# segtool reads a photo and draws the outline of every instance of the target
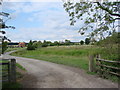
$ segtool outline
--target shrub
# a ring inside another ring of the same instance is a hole
[[[35,45],[34,47],[33,43],[31,39],[29,43],[28,42],[27,50],[35,50]]]
[[[44,43],[40,46],[42,47],[46,47],[49,46],[45,43]]]

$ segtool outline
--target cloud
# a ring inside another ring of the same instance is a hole
[[[4,0],[4,2],[62,2],[62,0]]]
[[[38,40],[49,40],[54,41],[58,40],[62,41],[63,40],[68,39],[72,41],[80,41],[82,39],[83,41],[84,37],[82,36],[80,36],[80,34],[78,32],[80,25],[83,25],[79,22],[74,26],[70,26],[70,23],[68,14],[67,14],[62,6],[62,3],[55,3],[55,2],[50,3],[52,2],[48,3],[16,3],[9,3],[9,9],[11,10],[15,10],[13,11],[18,13],[16,14],[20,17],[16,19],[16,21],[20,21],[20,18],[21,20],[19,13],[22,16],[28,15],[27,18],[24,19],[26,20],[20,23],[25,23],[25,25],[23,24],[21,24],[25,26],[20,26],[20,28],[17,28],[17,31],[7,31],[7,36],[13,41],[21,41]],[[42,26],[33,27],[37,24],[42,25]],[[6,8],[8,8],[7,6]],[[27,24],[29,25],[26,25]]]
[[[53,28],[48,28],[50,29],[46,28],[41,28],[43,29],[39,28],[20,28],[18,32],[7,31],[8,35],[7,33],[7,38],[8,36],[11,40],[16,41],[22,41],[37,40],[42,40],[40,41],[46,40],[57,41],[55,40],[60,41],[67,39],[74,41],[80,41],[80,39],[84,39],[84,38],[80,36],[77,32],[78,31],[69,30],[69,31],[66,29],[59,29],[57,30]]]

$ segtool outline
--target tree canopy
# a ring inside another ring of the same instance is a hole
[[[102,39],[104,38],[104,34],[107,34],[107,36],[111,35],[112,33],[116,31],[117,27],[120,27],[118,23],[118,22],[120,19],[120,2],[107,2],[109,1],[103,2],[88,2],[88,0],[85,2],[73,2],[69,0],[63,0],[64,4],[65,5],[63,5],[65,9],[68,13],[70,17],[70,25],[74,25],[76,22],[80,20],[82,23],[84,20],[84,24],[81,28],[80,26],[79,32],[82,36],[83,35],[89,30],[91,30],[91,32],[87,35],[91,38],[93,38],[97,37],[98,39]]]
[[[5,12],[0,12],[0,29],[4,29],[9,28],[15,29],[15,27],[14,26],[10,26],[6,25],[6,23],[10,18],[11,20],[10,14]],[[0,33],[5,34],[7,32],[0,30]],[[4,1],[1,0],[0,5],[1,6],[2,6],[2,2]],[[7,38],[6,37],[6,39],[7,39]]]
[[[85,39],[85,44],[88,45],[90,43],[90,39],[88,38]]]
[[[83,39],[82,41],[81,39],[80,44],[83,45],[84,43]]]
[[[15,29],[15,27],[13,26],[7,26],[6,23],[7,20],[11,19],[10,14],[5,12],[0,12],[0,33],[5,34],[6,32],[1,30],[1,29],[10,28]],[[2,44],[2,55],[4,53],[7,48],[7,42],[8,41],[12,41],[5,36],[0,36]],[[0,7],[2,4],[2,0],[0,2]],[[8,40],[6,41],[4,40]]]
[[[10,18],[11,20],[10,14],[5,12],[0,12],[0,29],[10,28],[15,29],[15,27],[14,26],[10,26],[6,25],[6,23]],[[0,1],[0,6],[2,6],[2,4],[3,0]],[[1,33],[5,34],[5,31],[0,31]]]

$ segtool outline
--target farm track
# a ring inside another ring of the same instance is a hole
[[[118,84],[116,83],[114,83],[108,80],[106,80],[94,75],[90,75],[85,72],[84,70],[76,68],[63,65],[53,63],[45,61],[33,59],[20,57],[12,56],[8,55],[12,52],[15,52],[13,51],[7,53],[2,57],[5,58],[15,58],[19,64],[21,64],[25,69],[26,67],[27,73],[21,81],[21,84],[22,82],[24,88],[118,88]]]

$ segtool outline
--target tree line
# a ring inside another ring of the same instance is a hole
[[[39,41],[34,41],[30,40],[27,46],[27,50],[35,50],[37,48],[51,46],[63,46],[76,45],[81,45],[79,44],[83,45],[84,44],[89,45],[90,43],[90,39],[88,38],[86,38],[85,41],[81,40],[80,42],[70,42],[72,41],[65,39],[67,40],[60,42],[62,41],[55,41],[53,42],[44,40],[43,42]]]

